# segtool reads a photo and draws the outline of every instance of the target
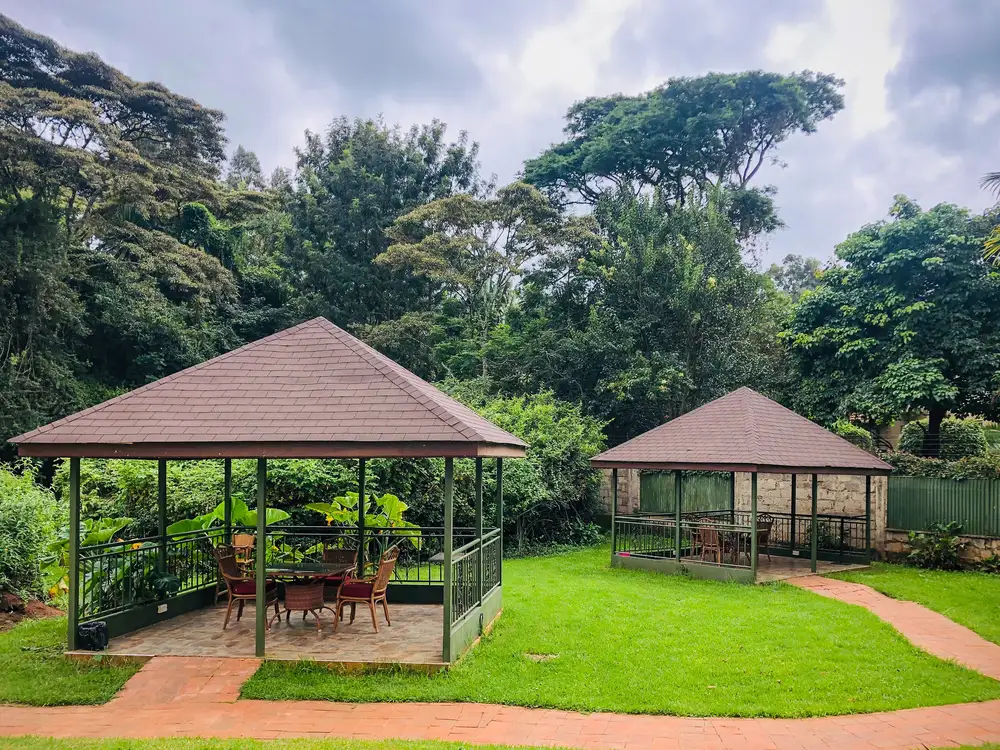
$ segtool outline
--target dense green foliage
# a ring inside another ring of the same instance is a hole
[[[394,671],[366,675],[340,674],[308,662],[267,662],[243,688],[244,698],[327,699],[345,701],[463,701],[551,707],[575,710],[714,716],[799,716],[864,712],[1000,697],[1000,683],[915,648],[888,624],[867,611],[784,585],[742,586],[609,567],[607,547],[572,553],[510,561],[504,566],[504,612],[493,632],[449,671],[431,677]],[[991,602],[969,602],[987,617]],[[663,689],[667,685],[684,685],[684,690]]]
[[[925,570],[893,564],[877,563],[869,569],[839,573],[833,577],[865,584],[891,597],[917,602],[973,630],[985,639],[1000,645],[1000,619],[995,616],[1000,607],[1000,575],[968,571],[958,572]]]
[[[11,591],[23,597],[40,594],[43,590],[41,568],[48,551],[48,545],[55,540],[61,527],[65,524],[65,505],[56,502],[52,492],[37,485],[32,465],[23,462],[16,473],[0,465],[0,591]]]
[[[894,474],[962,480],[972,478],[993,479],[1000,479],[1000,458],[994,454],[986,456],[947,461],[939,459],[920,457],[904,452],[896,452],[882,457],[894,467]]]
[[[874,450],[874,441],[871,433],[863,428],[853,424],[846,420],[841,419],[836,421],[830,428],[833,432],[865,450],[871,452]]]
[[[923,454],[937,456],[939,427],[948,410],[977,414],[992,413],[1000,361],[1000,278],[982,258],[982,242],[993,220],[944,203],[926,212],[901,195],[891,210],[891,220],[866,226],[836,248],[841,264],[824,271],[821,284],[796,306],[786,336],[800,380],[793,398],[798,411],[824,422],[851,413],[881,425],[923,410],[930,416]]]
[[[0,632],[0,673],[4,676],[0,683],[0,703],[18,703],[34,705],[71,705],[103,703],[111,699],[139,668],[138,664],[113,666],[105,662],[71,660],[64,656],[67,623],[65,618],[51,618],[39,620],[28,620],[5,632]]]
[[[939,430],[937,457],[946,460],[955,460],[986,455],[990,449],[981,419],[957,419],[949,418],[942,421]],[[927,419],[907,423],[901,432],[897,446],[898,450],[916,455],[922,455],[927,441]]]

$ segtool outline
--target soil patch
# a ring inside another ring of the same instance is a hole
[[[10,629],[20,622],[26,619],[38,619],[63,616],[66,614],[61,610],[48,605],[38,600],[28,600],[23,603],[23,611],[0,612],[0,632]]]

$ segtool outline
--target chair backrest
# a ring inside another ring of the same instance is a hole
[[[720,542],[719,532],[718,528],[705,526],[706,527],[699,527],[698,530],[702,545],[709,548],[720,548]]]
[[[220,545],[212,551],[219,566],[220,572],[228,585],[231,580],[244,580],[244,575],[236,560],[234,548],[229,545]]]
[[[358,555],[358,551],[357,547],[349,548],[342,548],[326,547],[324,543],[323,556],[323,562],[331,564],[356,564]]]
[[[774,517],[767,513],[758,515],[757,524],[758,532],[762,534],[769,534],[774,524]]]
[[[237,548],[251,548],[255,546],[256,539],[255,534],[245,533],[234,533],[232,539],[232,545]]]
[[[373,585],[374,592],[379,593],[385,591],[392,574],[399,555],[399,547],[393,546],[384,552],[379,562],[378,570]]]

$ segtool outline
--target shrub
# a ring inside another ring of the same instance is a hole
[[[952,461],[918,457],[910,454],[898,452],[882,456],[883,459],[894,467],[894,474],[959,480],[975,478],[990,479],[1000,479],[1000,457],[993,453],[987,456],[968,458]]]
[[[12,591],[23,598],[40,594],[42,590],[40,571],[42,558],[46,553],[46,548],[56,537],[59,529],[66,521],[66,514],[51,492],[37,484],[34,467],[26,462],[18,464],[15,470],[0,465],[0,590]]]
[[[984,572],[994,574],[1000,574],[1000,554],[994,553],[979,562],[978,569]]]
[[[869,431],[846,420],[839,420],[832,425],[832,431],[836,434],[866,451],[870,452],[874,452],[874,439]]]
[[[956,460],[987,455],[989,448],[982,422],[977,419],[958,419],[950,418],[943,420],[940,430],[940,443],[938,458],[945,460]],[[909,422],[902,430],[897,448],[901,451],[915,455],[921,455],[927,426],[927,420]]]
[[[945,570],[958,570],[962,567],[960,554],[966,543],[959,539],[962,529],[961,523],[953,522],[944,524],[940,523],[931,524],[927,532],[909,532],[908,537],[911,550],[906,559],[908,564],[923,568]]]

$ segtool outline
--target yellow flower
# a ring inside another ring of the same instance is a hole
[[[141,548],[142,547],[142,543],[136,542],[137,543],[133,543],[130,547],[131,550],[136,550]]]
[[[326,515],[326,521],[327,525],[331,525],[334,519],[331,515]]]

